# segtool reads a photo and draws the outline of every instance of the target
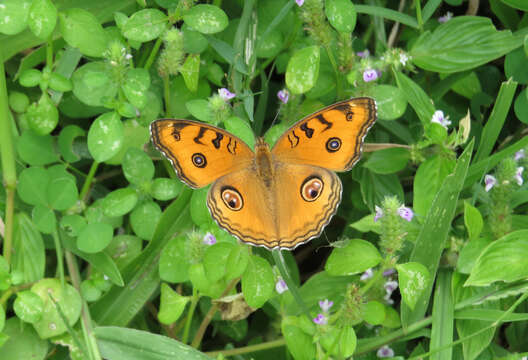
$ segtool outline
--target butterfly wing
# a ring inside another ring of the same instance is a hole
[[[194,121],[169,119],[160,119],[151,123],[150,128],[152,141],[156,148],[170,160],[180,179],[193,188],[198,188],[206,186],[218,178],[229,173],[234,172],[249,166],[254,156],[253,152],[242,140],[220,128]]]
[[[376,104],[374,99],[365,97],[347,100],[334,104],[306,117],[295,124],[280,137],[271,151],[280,161],[299,164],[308,164],[322,167],[336,171],[346,171],[351,169],[361,156],[363,140],[370,128],[376,120]]]
[[[342,186],[338,177],[335,173],[318,167],[285,163],[277,163],[270,184],[260,177],[254,169],[249,168],[226,175],[216,181],[209,190],[207,201],[207,205],[213,217],[220,226],[244,242],[270,249],[292,249],[319,235],[335,213],[341,200]],[[302,195],[303,186],[313,179],[319,179],[322,185],[316,199],[308,201]],[[234,191],[240,196],[239,209],[234,210],[225,200],[224,194]]]

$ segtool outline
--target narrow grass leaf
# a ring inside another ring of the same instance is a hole
[[[436,286],[432,314],[433,319],[432,324],[430,347],[430,351],[446,346],[453,342],[454,316],[454,307],[453,298],[451,292],[451,283],[452,271],[445,269],[439,270]],[[432,354],[430,360],[450,360],[452,357],[452,347]]]

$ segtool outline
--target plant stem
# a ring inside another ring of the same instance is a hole
[[[187,342],[189,334],[190,327],[194,313],[195,309],[199,299],[199,295],[197,290],[193,287],[193,293],[190,307],[189,312],[187,316],[186,322],[182,339],[182,343],[187,344]]]
[[[418,25],[418,27],[421,33],[423,30],[423,20],[421,11],[421,7],[420,0],[415,0],[416,14]]]
[[[3,250],[3,255],[9,265],[11,259],[13,230],[14,212],[14,205],[17,175],[16,177],[15,158],[12,136],[13,133],[11,129],[12,120],[8,105],[8,99],[4,66],[3,61],[0,61],[0,151],[4,185],[6,192],[6,204],[5,227]],[[2,55],[0,50],[0,57]]]
[[[92,164],[86,179],[84,183],[80,193],[79,198],[81,201],[85,201],[93,180],[99,164],[96,160]]]
[[[156,41],[154,45],[146,62],[145,63],[144,68],[148,70],[150,68],[154,61],[161,45],[163,41],[161,37],[159,37]]]
[[[170,109],[171,108],[170,103],[170,84],[169,77],[168,75],[163,77],[164,90],[165,110],[165,116],[169,117],[171,116]]]
[[[62,287],[64,288],[65,285],[64,270],[63,256],[62,245],[56,228],[55,228],[52,234],[53,239],[54,241],[57,259],[57,267]]]
[[[229,356],[240,355],[257,351],[266,350],[277,347],[281,347],[286,345],[286,341],[282,338],[279,339],[254,345],[247,346],[233,349],[208,352],[204,353],[207,355],[214,358],[221,354],[226,357]]]

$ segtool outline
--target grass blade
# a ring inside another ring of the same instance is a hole
[[[443,268],[439,273],[437,281],[432,312],[432,327],[430,345],[431,350],[437,349],[450,344],[453,342],[454,314],[454,307],[453,298],[451,292],[451,281],[452,271]],[[447,349],[431,354],[431,360],[450,360],[452,357],[452,348],[445,348]]]

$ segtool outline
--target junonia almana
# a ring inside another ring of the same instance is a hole
[[[258,138],[253,151],[239,138],[222,129],[196,121],[168,119],[155,120],[150,126],[152,142],[171,162],[181,180],[193,188],[200,188],[212,184],[207,197],[207,205],[212,216],[220,226],[244,242],[270,249],[292,249],[319,235],[336,212],[341,199],[342,187],[340,179],[333,171],[349,171],[359,159],[362,151],[363,139],[376,120],[376,103],[372,98],[362,97],[338,102],[300,120],[285,132],[271,149],[262,138]]]

